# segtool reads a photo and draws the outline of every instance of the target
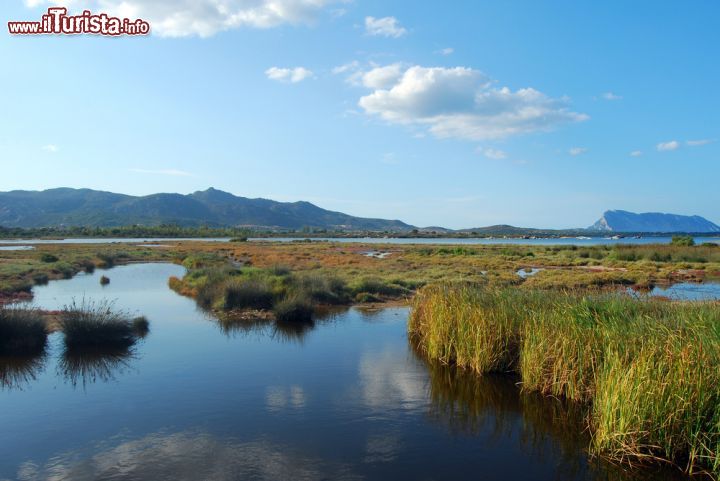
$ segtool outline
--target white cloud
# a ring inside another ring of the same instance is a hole
[[[395,84],[404,73],[404,66],[400,63],[396,63],[384,66],[371,62],[364,66],[358,61],[354,61],[338,66],[332,69],[333,74],[347,74],[345,81],[354,86],[361,86],[370,89],[377,89],[388,88]]]
[[[381,159],[381,162],[390,165],[397,165],[399,162],[397,157],[395,153],[389,152],[388,153],[384,153]]]
[[[636,150],[637,151],[633,151],[629,154],[633,157],[639,157],[643,155],[642,151]]]
[[[574,147],[569,149],[568,153],[572,156],[577,156],[585,153],[589,150],[588,149],[583,147]]]
[[[487,149],[480,149],[479,151],[486,157],[490,159],[497,160],[502,160],[507,158],[507,152],[497,149],[489,148]]]
[[[144,174],[162,175],[171,176],[192,176],[192,174],[188,172],[180,170],[172,169],[149,169],[133,168],[128,170],[132,172]]]
[[[612,92],[607,92],[602,95],[603,99],[611,101],[617,100],[621,100],[623,97]]]
[[[454,49],[452,48],[443,48],[445,49],[441,49],[438,53],[445,56],[452,55],[450,54],[454,53]]]
[[[656,147],[658,151],[672,151],[676,150],[680,147],[680,143],[675,140],[659,143]]]
[[[706,145],[715,142],[715,140],[713,139],[701,139],[699,140],[688,140],[686,143],[687,145],[693,147]]]
[[[505,88],[494,88],[492,80],[477,70],[463,67],[450,68],[413,66],[406,69],[393,84],[382,88],[378,87],[371,93],[360,98],[359,105],[367,114],[377,116],[391,123],[426,126],[431,133],[440,138],[457,138],[473,140],[496,139],[529,132],[546,131],[565,123],[587,120],[587,115],[571,111],[565,98],[552,98],[532,88],[526,88],[515,91]],[[372,74],[372,70],[363,74],[363,78]],[[386,68],[377,66],[374,70]]]
[[[397,63],[386,66],[374,68],[367,72],[363,73],[361,80],[362,85],[370,89],[379,89],[388,88],[394,85],[399,80],[403,73],[401,64]]]
[[[376,18],[371,16],[365,17],[365,27],[367,35],[398,38],[406,34],[407,30],[399,25],[398,21],[395,17],[389,16],[391,17]]]
[[[53,144],[47,144],[42,147],[42,150],[47,151],[45,152],[55,153],[59,151],[59,147],[57,145]]]
[[[336,75],[357,70],[360,64],[356,59],[355,61],[349,62],[345,64],[332,68],[332,73]]]
[[[298,83],[305,79],[313,76],[313,72],[310,70],[303,67],[287,68],[271,67],[264,72],[269,79],[284,82]]]
[[[162,36],[175,37],[194,36],[207,37],[222,31],[243,27],[258,28],[270,28],[286,24],[310,24],[326,6],[345,2],[345,0],[65,0],[62,4],[70,9],[87,9],[133,19],[140,18],[150,22],[152,32]],[[32,7],[58,4],[56,0],[25,0],[26,5]]]

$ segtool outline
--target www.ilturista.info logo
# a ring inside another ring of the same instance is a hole
[[[86,34],[115,36],[126,35],[147,35],[150,31],[150,24],[146,21],[139,19],[132,20],[110,16],[104,13],[94,14],[87,10],[78,15],[67,15],[67,8],[61,7],[48,8],[47,13],[43,15],[40,21],[24,21],[8,22],[9,33],[15,35],[67,34],[73,35]]]

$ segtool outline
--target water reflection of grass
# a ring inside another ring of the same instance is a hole
[[[126,313],[112,309],[112,304],[104,303],[95,304],[84,300],[80,305],[74,303],[57,314],[58,324],[64,335],[64,350],[58,362],[58,371],[73,385],[112,380],[117,372],[128,366],[134,355],[133,346],[149,334],[149,323],[145,317],[133,318]],[[0,308],[0,387],[11,389],[21,388],[33,380],[45,366],[47,338],[47,321],[40,312],[32,309],[10,308]]]
[[[80,349],[65,350],[59,360],[57,367],[59,374],[75,387],[80,384],[84,387],[97,381],[106,382],[115,380],[117,375],[123,372],[130,367],[130,362],[137,357],[133,349],[126,347],[103,348],[93,347],[87,347]]]
[[[269,337],[280,342],[302,342],[305,336],[316,327],[316,321],[311,320],[304,322],[274,320],[269,318],[261,313],[254,317],[248,316],[246,312],[244,315],[224,315],[212,318],[221,331],[228,337],[242,336],[242,337],[255,334]]]
[[[608,480],[646,479],[667,480],[680,478],[674,470],[648,468],[630,472],[624,466],[610,463],[591,456],[589,452],[592,437],[586,426],[590,410],[589,406],[554,397],[543,396],[537,393],[521,391],[519,377],[493,374],[479,376],[470,370],[444,364],[423,358],[429,373],[430,417],[445,426],[456,435],[484,436],[491,441],[500,443],[504,440],[515,440],[536,456],[547,458],[559,457],[557,479],[573,479],[584,478],[588,470],[597,472],[598,476]],[[412,349],[422,358],[412,343]]]
[[[302,323],[292,322],[276,321],[274,324],[271,337],[281,342],[303,342],[307,334],[315,328],[315,322],[313,321]]]
[[[14,356],[8,357],[6,356],[0,357],[0,387],[7,390],[21,389],[36,379],[45,366],[46,354],[44,350],[42,352],[28,356]]]
[[[560,456],[563,473],[570,480],[587,465],[587,459],[577,454],[587,451],[590,439],[582,424],[587,411],[576,404],[565,402],[556,398],[548,398],[528,393],[521,393],[516,378],[493,375],[479,377],[471,371],[435,362],[426,362],[430,377],[431,417],[447,426],[452,432],[471,435],[485,434],[490,440],[512,439],[517,441],[535,454],[541,456]]]
[[[540,292],[515,289],[489,289],[463,285],[426,287],[417,297],[409,327],[411,336],[428,356],[441,362],[463,366],[478,373],[511,372],[521,376],[523,389],[573,400],[591,407],[587,424],[592,430],[592,451],[620,460],[669,460],[692,472],[708,467],[720,473],[720,356],[720,312],[715,304],[677,304],[654,301],[639,301],[623,296],[586,296],[572,293]]]
[[[266,336],[280,342],[302,342],[307,334],[320,325],[327,324],[335,321],[338,315],[346,312],[349,308],[345,306],[324,306],[317,309],[313,319],[305,322],[289,321],[284,321],[276,319],[269,313],[265,311],[249,311],[226,313],[220,313],[206,312],[208,319],[217,325],[220,330],[228,337],[257,335]]]

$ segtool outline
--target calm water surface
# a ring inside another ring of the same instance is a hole
[[[146,238],[75,238],[53,239],[0,239],[0,244],[36,244],[40,245],[45,244],[102,244],[125,243],[134,243],[172,241],[192,241],[215,242],[229,242],[231,238],[160,238],[148,237]]]
[[[720,300],[720,282],[706,282],[704,283],[679,283],[664,287],[654,287],[648,295],[665,297],[676,300],[699,301]]]
[[[432,239],[426,238],[314,238],[313,241],[322,241],[348,243],[389,244],[414,244],[469,245],[570,245],[585,246],[631,244],[635,245],[654,244],[669,244],[673,238],[669,236],[660,236],[656,237],[628,238],[617,239],[598,237],[589,238],[585,237],[524,239],[516,238],[436,238]],[[250,241],[280,242],[294,242],[302,239],[277,237],[278,238],[251,238]],[[694,240],[699,244],[705,242],[720,243],[720,237],[698,237]]]
[[[424,238],[314,238],[313,241],[321,241],[347,243],[389,244],[413,244],[470,245],[574,245],[581,246],[604,245],[633,244],[637,245],[648,244],[669,244],[672,238],[668,236],[629,238],[616,239],[600,237],[586,238],[546,238],[542,239],[492,238],[436,238],[432,239]],[[199,241],[208,242],[229,242],[231,238],[69,238],[67,239],[0,239],[0,244],[97,244],[159,242]],[[270,238],[249,238],[251,242],[287,242],[300,241],[304,239],[284,237],[272,237]],[[720,243],[720,237],[698,237],[694,240],[699,244],[705,242]]]
[[[355,308],[329,316],[302,330],[268,324],[222,324],[197,309],[193,301],[176,295],[166,287],[168,276],[184,274],[182,267],[165,264],[147,264],[118,267],[35,288],[35,305],[51,310],[83,298],[115,300],[116,307],[147,316],[151,323],[151,335],[129,356],[101,353],[81,359],[64,357],[58,335],[54,335],[46,358],[0,362],[0,454],[0,479],[57,480],[413,479],[584,480],[677,479],[675,471],[637,471],[630,473],[596,460],[590,461],[586,454],[587,438],[582,432],[581,410],[535,395],[520,395],[512,379],[480,378],[422,361],[407,344],[405,307],[366,312]],[[99,286],[100,274],[111,278],[109,286]]]

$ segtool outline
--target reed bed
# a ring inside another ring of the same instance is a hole
[[[149,322],[144,317],[134,318],[125,312],[114,310],[111,303],[101,302],[83,301],[78,305],[74,300],[71,305],[65,306],[61,312],[60,319],[62,329],[64,333],[66,350],[82,350],[92,348],[105,348],[126,349],[136,344],[138,340],[146,336],[149,331]]]
[[[315,311],[322,306],[342,305],[350,302],[353,291],[344,281],[334,276],[303,273],[299,275],[282,266],[274,266],[268,269],[248,268],[235,268],[224,265],[217,267],[202,267],[192,268],[182,279],[170,278],[169,286],[176,291],[195,298],[202,307],[221,313],[240,313],[244,311],[256,311],[258,315],[263,316],[265,312],[273,313],[276,321],[306,323],[311,322]]]
[[[573,400],[588,406],[588,426],[592,435],[591,452],[621,461],[664,461],[674,463],[690,473],[705,470],[720,476],[720,306],[716,303],[672,303],[660,301],[642,301],[619,295],[585,295],[573,292],[541,292],[512,288],[496,289],[472,285],[440,285],[423,288],[417,295],[409,324],[410,337],[426,355],[441,362],[471,369],[477,373],[512,372],[520,375],[522,389]]]
[[[38,311],[30,309],[8,308],[0,306],[0,356],[9,355],[35,355],[41,353],[45,348],[47,340],[47,335],[45,323],[41,315]]]

